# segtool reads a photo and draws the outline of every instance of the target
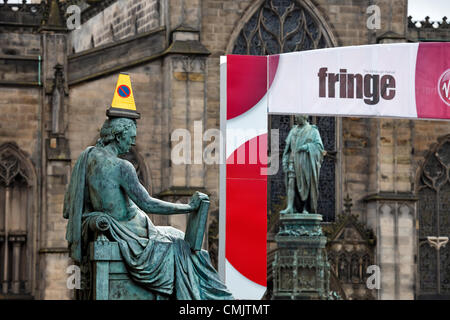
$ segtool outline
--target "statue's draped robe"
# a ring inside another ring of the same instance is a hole
[[[301,126],[296,126],[290,131],[286,140],[286,147],[283,156],[283,163],[293,161],[296,180],[296,188],[302,202],[309,201],[309,205],[313,212],[317,212],[317,205],[319,190],[319,179],[320,167],[323,160],[324,149],[320,135],[316,126],[308,124]],[[308,149],[305,151],[299,151],[299,148],[304,146]],[[286,180],[286,188],[287,186],[287,178]]]
[[[88,189],[86,185],[86,172],[88,152],[92,149],[88,148],[80,156],[74,168],[64,202],[64,218],[69,219],[66,236],[69,243],[71,256],[75,261],[80,262],[87,249],[90,220],[101,216],[108,220],[110,227],[106,234],[109,239],[118,243],[121,254],[130,276],[134,281],[156,293],[184,300],[223,299],[233,299],[231,294],[219,278],[217,273],[211,264],[208,252],[204,250],[193,252],[184,238],[184,233],[172,227],[155,227],[146,214],[148,237],[144,238],[138,236],[128,228],[108,214],[100,212],[92,212],[90,208]],[[141,210],[133,204],[135,210]]]

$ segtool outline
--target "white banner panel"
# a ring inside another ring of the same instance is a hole
[[[446,70],[450,68],[450,43],[400,43],[332,48],[283,54],[269,57],[269,70],[268,75],[270,88],[268,92],[268,113],[331,115],[416,118],[450,118],[450,111],[445,100],[449,84],[444,81],[439,82],[439,78],[444,77]],[[444,92],[444,99],[432,99],[437,104],[432,112],[426,104],[429,99],[438,97],[440,92]],[[423,102],[416,104],[416,96]]]

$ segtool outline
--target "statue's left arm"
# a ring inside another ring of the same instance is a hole
[[[317,148],[318,152],[322,153],[324,152],[324,148],[322,140],[318,129],[316,127],[315,129],[313,141],[314,144]]]
[[[127,161],[122,161],[120,168],[120,176],[119,178],[121,187],[123,188],[130,199],[140,208],[147,213],[152,214],[180,214],[192,212],[193,210],[197,209],[201,199],[198,197],[194,198],[200,200],[191,201],[191,204],[182,204],[166,202],[152,197],[148,194],[147,190],[143,187],[138,178],[135,169],[132,164]]]

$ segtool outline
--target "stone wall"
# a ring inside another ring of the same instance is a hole
[[[21,197],[20,201],[22,205],[27,206],[25,210],[26,220],[32,223],[19,226],[22,230],[27,232],[27,253],[20,259],[27,258],[27,263],[31,270],[31,274],[27,274],[29,292],[25,293],[38,296],[39,292],[35,289],[39,287],[40,281],[35,267],[39,262],[39,246],[40,214],[41,210],[39,206],[41,171],[41,112],[42,108],[41,91],[38,85],[39,56],[41,52],[40,34],[35,33],[32,28],[17,29],[4,25],[0,30],[0,106],[2,113],[0,120],[0,146],[7,144],[22,154],[28,168],[31,187],[26,189],[29,195],[28,201]],[[4,18],[3,11],[0,20]],[[13,197],[12,201],[19,200]],[[22,259],[21,263],[25,263]]]
[[[39,89],[35,88],[22,88],[0,87],[0,103],[2,111],[2,116],[0,119],[0,145],[7,142],[15,142],[21,150],[25,151],[31,158],[35,165],[38,165],[38,159],[40,158],[38,141],[39,133],[39,104],[40,96]]]
[[[71,32],[72,43],[71,52],[75,53],[116,41],[141,33],[155,29],[161,25],[160,20],[160,1],[156,0],[120,0],[115,2],[99,13],[85,22],[80,28]]]
[[[46,254],[44,258],[41,260],[39,277],[40,276],[41,281],[40,286],[43,289],[37,298],[41,300],[66,300],[74,298],[74,291],[67,288],[67,280],[70,274],[66,273],[67,267],[72,264],[71,260],[68,257],[67,253],[59,252],[53,252],[50,254]]]
[[[0,82],[10,82],[19,83],[33,82],[37,85],[38,80],[39,56],[41,55],[40,44],[40,35],[32,32],[19,32],[15,30],[0,29],[0,41],[1,45],[0,54],[1,57],[0,62]]]
[[[35,33],[19,32],[18,30],[10,32],[6,32],[6,30],[2,30],[4,31],[0,31],[0,42],[2,45],[0,54],[17,55],[39,55],[41,51],[40,35]]]

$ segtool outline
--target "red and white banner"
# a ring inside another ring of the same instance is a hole
[[[267,267],[266,235],[267,231],[267,158],[268,114],[294,114],[383,117],[450,119],[450,43],[417,43],[413,44],[390,44],[332,48],[268,56],[248,56],[230,55],[221,58],[221,131],[226,135],[222,146],[225,150],[226,164],[221,167],[220,182],[219,269],[228,287],[237,299],[261,299],[266,289]]]
[[[262,56],[233,56],[227,56],[226,85],[226,107],[222,125],[225,130],[226,172],[221,179],[225,179],[226,190],[221,190],[221,200],[225,205],[226,217],[221,219],[221,223],[225,223],[225,238],[222,233],[220,241],[225,241],[225,261],[224,265],[225,281],[228,287],[237,299],[261,299],[265,292],[267,275],[266,269],[267,261],[266,245],[267,225],[267,177],[264,173],[267,165],[267,89],[267,58]]]
[[[331,48],[269,56],[269,67],[268,78],[273,75],[273,81],[268,92],[268,113],[352,116],[417,118],[446,119],[450,118],[450,43],[402,43]]]

